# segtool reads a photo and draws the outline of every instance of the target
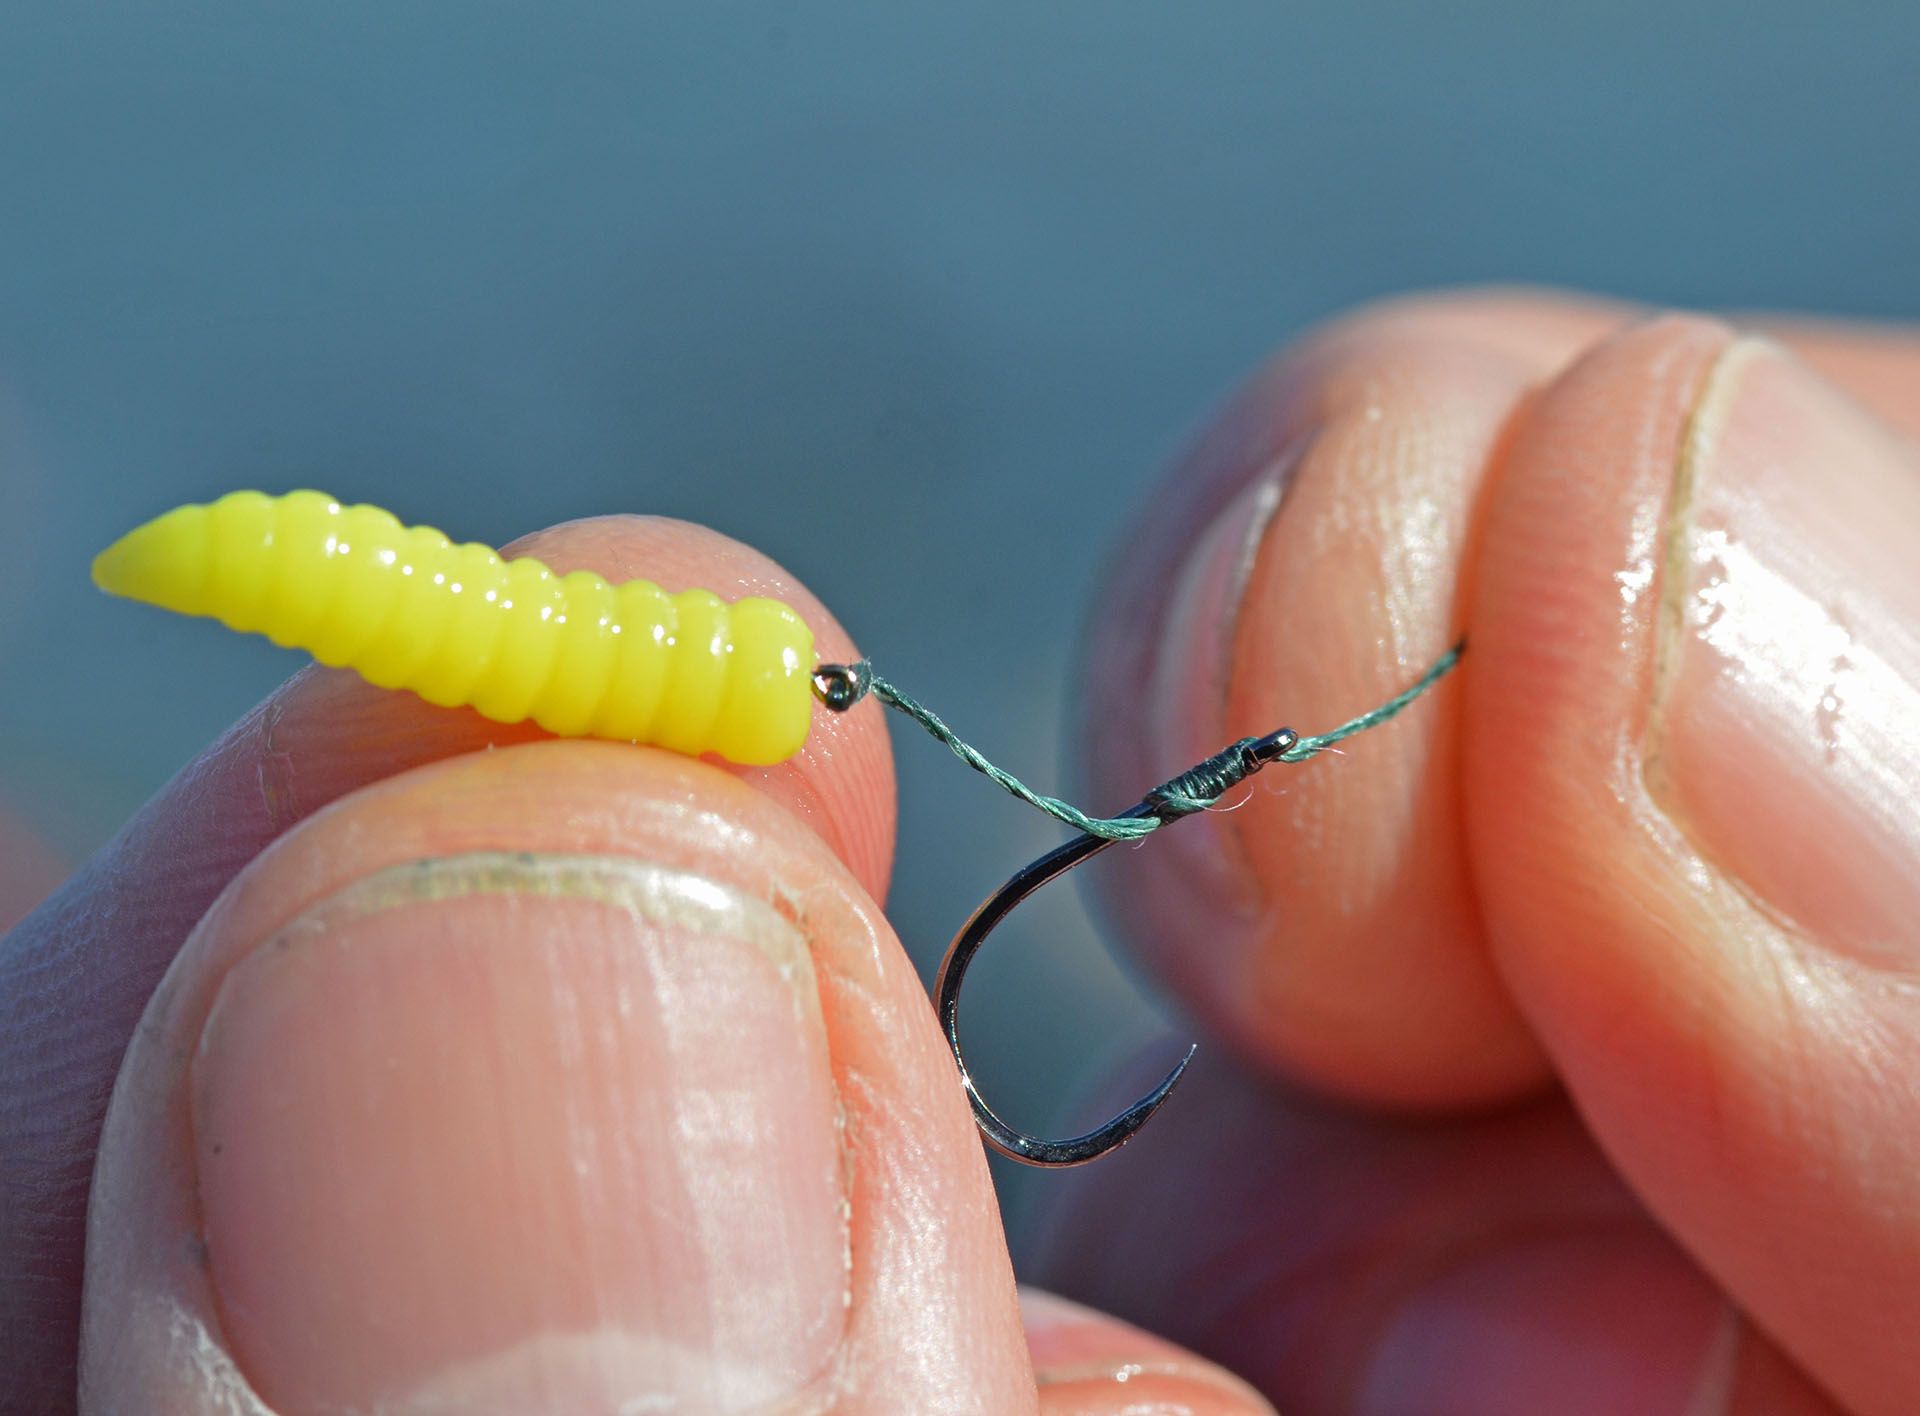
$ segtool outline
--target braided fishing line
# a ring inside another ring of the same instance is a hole
[[[1246,774],[1231,775],[1224,769],[1232,754],[1259,741],[1256,737],[1243,739],[1158,788],[1156,794],[1168,804],[1168,814],[1145,817],[1093,817],[1074,805],[1031,788],[965,741],[937,714],[873,671],[868,660],[851,665],[824,665],[814,673],[816,690],[829,707],[843,712],[869,693],[916,723],[957,758],[1014,797],[1084,834],[1112,841],[1139,840],[1170,821],[1211,807]],[[1464,638],[1445,652],[1414,683],[1384,703],[1323,734],[1300,736],[1272,760],[1298,764],[1347,739],[1394,719],[1457,666],[1465,650]]]

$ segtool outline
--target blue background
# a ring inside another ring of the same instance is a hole
[[[1546,280],[1672,303],[1795,306],[1877,316],[1920,316],[1919,7],[1875,5],[1105,4],[27,5],[0,16],[0,479],[8,533],[0,573],[0,792],[76,858],[297,662],[265,645],[106,601],[86,588],[90,554],[141,517],[238,486],[318,485],[489,542],[579,514],[653,510],[705,521],[767,550],[813,585],[892,675],[1031,781],[1057,784],[1072,651],[1096,568],[1169,455],[1243,372],[1306,324],[1363,298],[1441,282]],[[969,1031],[984,1084],[1019,1119],[1041,1124],[1088,1067],[1152,1033],[1156,1016],[1102,951],[1069,890],[1039,899],[981,967]],[[978,897],[1059,835],[911,734],[897,736],[903,808],[892,914],[925,969]]]

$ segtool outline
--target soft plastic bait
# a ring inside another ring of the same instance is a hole
[[[409,689],[442,706],[468,705],[497,722],[532,720],[556,734],[631,740],[756,766],[784,760],[805,743],[815,696],[830,712],[846,712],[871,695],[911,718],[968,765],[1020,799],[1074,828],[1080,835],[1018,872],[974,912],[949,947],[935,984],[936,1008],[980,1130],[988,1144],[1013,1159],[1037,1166],[1081,1165],[1124,1144],[1165,1101],[1184,1072],[1192,1050],[1155,1089],[1101,1127],[1073,1139],[1051,1140],[1021,1132],[988,1108],[964,1062],[958,1030],[959,997],[966,970],[990,932],[1032,892],[1118,841],[1134,841],[1214,805],[1226,792],[1273,762],[1299,762],[1395,717],[1455,667],[1465,646],[1458,643],[1402,694],[1325,734],[1302,737],[1288,729],[1242,739],[1167,782],[1119,817],[1098,818],[1032,789],[994,764],[866,663],[813,665],[810,628],[789,606],[763,597],[728,603],[701,589],[671,595],[645,580],[614,586],[587,571],[560,576],[530,557],[506,561],[482,544],[454,544],[436,529],[405,527],[388,512],[306,490],[279,497],[247,491],[172,511],[128,534],[95,558],[93,578],[105,590],[305,649],[322,663],[352,668],[377,686]]]
[[[784,760],[804,745],[812,718],[812,632],[796,612],[780,601],[755,597],[728,603],[704,589],[672,594],[639,579],[615,586],[589,571],[559,575],[531,557],[506,561],[484,544],[455,544],[435,528],[405,526],[385,510],[303,490],[277,497],[242,491],[166,513],[115,542],[93,561],[93,580],[112,593],[265,635],[279,645],[304,649],[322,664],[351,668],[378,687],[408,689],[438,706],[466,705],[503,724],[530,719],[555,734],[645,742],[692,755],[712,752],[739,764],[762,765]]]

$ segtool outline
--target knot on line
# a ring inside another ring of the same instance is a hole
[[[1264,739],[1248,736],[1236,742],[1153,790],[1146,800],[1155,804],[1162,819],[1174,819],[1208,809],[1230,790],[1264,765],[1265,759],[1256,750]]]

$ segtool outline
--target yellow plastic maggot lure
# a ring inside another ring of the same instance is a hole
[[[385,510],[303,490],[279,496],[240,490],[209,504],[178,507],[129,533],[95,558],[92,577],[107,592],[265,635],[280,646],[303,648],[322,664],[353,669],[377,687],[409,689],[438,706],[469,706],[498,723],[531,720],[553,733],[648,743],[692,755],[711,752],[742,765],[768,765],[792,756],[807,740],[813,699],[813,643],[807,623],[786,604],[759,596],[728,603],[704,589],[672,594],[639,579],[616,586],[588,571],[559,575],[531,557],[506,561],[484,544],[455,544],[435,528],[405,526]]]

